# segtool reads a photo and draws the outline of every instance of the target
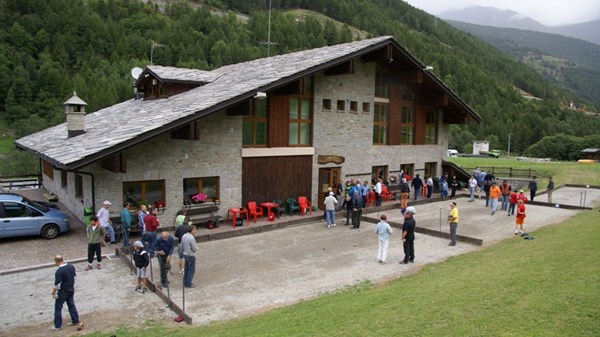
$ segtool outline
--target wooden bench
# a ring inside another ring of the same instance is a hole
[[[216,227],[218,227],[218,223],[222,220],[222,216],[215,214],[219,209],[216,202],[208,202],[201,204],[189,204],[184,206],[187,210],[187,216],[190,221],[195,225],[202,224],[206,224],[210,222],[214,222]]]

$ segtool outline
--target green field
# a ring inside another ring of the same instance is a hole
[[[14,142],[14,138],[7,130],[9,129],[9,125],[7,121],[3,119],[0,119],[0,153],[6,153],[14,149],[15,149],[15,147],[13,143]]]
[[[517,169],[531,169],[543,175],[538,175],[538,183],[540,188],[544,188],[547,180],[544,178],[548,175],[552,175],[556,185],[561,185],[566,183],[577,184],[581,184],[600,185],[600,164],[582,164],[575,162],[537,162],[521,161],[510,158],[480,158],[456,157],[448,160],[462,167],[469,168],[474,168],[475,166],[484,167],[511,167]]]
[[[309,336],[600,336],[600,248],[600,227],[598,223],[598,209],[580,214],[562,224],[543,228],[532,233],[537,239],[530,241],[512,238],[478,251],[451,258],[444,262],[428,265],[415,274],[380,285],[367,284],[247,318],[197,327],[167,328],[156,322],[147,322],[147,327],[133,331],[123,328],[112,333],[94,334],[90,336],[105,336],[113,334],[118,336]]]

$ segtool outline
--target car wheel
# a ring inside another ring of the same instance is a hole
[[[59,227],[55,224],[46,224],[42,229],[42,230],[41,234],[43,238],[48,239],[53,239],[55,238],[59,235],[60,231]]]

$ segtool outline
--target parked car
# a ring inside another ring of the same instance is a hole
[[[447,151],[448,157],[458,157],[458,151],[454,149],[448,149]]]
[[[28,199],[20,195],[11,193],[0,193],[0,238],[23,236],[34,236],[39,235],[47,239],[52,239],[63,233],[67,232],[70,228],[70,224],[68,216],[62,212],[56,209],[48,207],[39,203]]]

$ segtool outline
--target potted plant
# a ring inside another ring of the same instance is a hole
[[[204,203],[208,198],[207,194],[203,193],[200,192],[192,196],[192,200],[197,203]]]

